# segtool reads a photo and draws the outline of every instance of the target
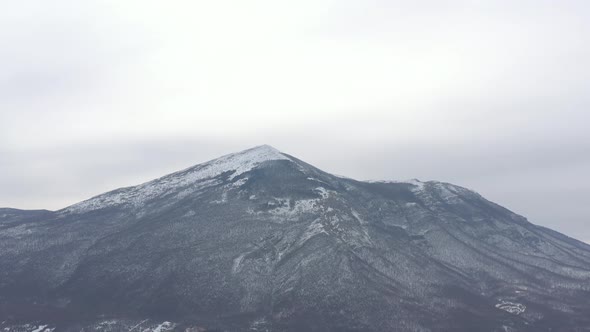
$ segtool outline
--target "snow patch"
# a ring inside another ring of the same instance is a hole
[[[315,188],[315,191],[319,193],[323,199],[329,198],[328,197],[329,195],[328,190],[322,187],[319,187]]]
[[[323,225],[320,220],[321,219],[317,219],[309,225],[306,230],[303,234],[300,240],[300,243],[303,243],[315,236],[323,233],[324,234],[329,235],[329,234],[325,229]]]
[[[47,329],[48,325],[40,325],[35,329],[30,332],[51,332],[55,329],[53,328],[48,328]]]
[[[106,320],[108,321],[103,321],[98,324],[100,326],[107,326],[114,325],[118,323],[116,320]]]
[[[232,269],[233,273],[237,273],[239,270],[241,264],[246,254],[242,254],[233,260],[233,265]]]
[[[240,187],[244,185],[248,180],[248,178],[242,178],[236,181],[232,184],[232,187]]]
[[[501,300],[502,301],[494,306],[497,308],[503,310],[512,314],[519,315],[524,312],[525,312],[526,308],[526,306],[522,304],[518,303]]]
[[[368,223],[362,218],[361,218],[359,214],[356,210],[352,209],[351,212],[355,219],[362,225],[367,225]]]
[[[287,218],[302,215],[300,214],[318,211],[320,199],[308,199],[295,201],[294,205],[290,207],[289,200],[285,199],[277,198],[275,200],[279,202],[279,204],[272,201],[267,203],[269,206],[273,206],[278,205],[278,206],[272,209],[265,212],[255,212],[258,214],[268,213],[276,217]],[[249,209],[248,213],[253,214],[256,213],[250,209]]]
[[[153,329],[151,329],[151,332],[162,332],[169,331],[173,329],[175,325],[173,323],[166,321],[157,326]],[[150,332],[145,330],[144,330],[144,332]]]

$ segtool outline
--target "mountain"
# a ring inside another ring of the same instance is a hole
[[[442,182],[363,182],[328,174],[294,157],[265,145],[204,163],[137,186],[118,189],[57,211],[0,210],[0,329],[6,331],[302,331],[590,331],[590,246],[551,230],[539,226],[465,188]]]

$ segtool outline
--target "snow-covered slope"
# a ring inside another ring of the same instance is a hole
[[[65,212],[75,213],[79,213],[106,208],[116,205],[127,204],[137,207],[148,201],[166,193],[171,190],[175,190],[196,184],[201,181],[210,180],[224,173],[230,173],[229,179],[232,179],[259,166],[265,162],[276,160],[291,160],[274,148],[268,145],[262,145],[241,152],[230,154],[208,162],[151,181],[134,187],[125,188],[97,196],[90,199],[73,205],[65,209]]]
[[[134,187],[115,190],[56,212],[0,209],[0,327],[18,331],[42,327],[59,331],[176,330],[275,331],[581,331],[590,327],[590,246],[539,226],[463,187],[437,181],[365,182],[331,175],[266,145],[213,160]]]

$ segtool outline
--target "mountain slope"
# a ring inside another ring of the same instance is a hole
[[[583,330],[590,327],[590,246],[536,225],[464,188],[442,182],[362,182],[334,176],[265,145],[201,164],[138,186],[118,189],[55,212],[0,211],[0,319],[10,329],[31,322],[30,331],[42,324],[60,330],[106,330],[128,330],[138,324],[137,330],[151,324],[166,329],[202,328],[235,331],[385,331],[389,330],[458,331],[516,331]]]

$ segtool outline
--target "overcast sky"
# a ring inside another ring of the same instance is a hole
[[[440,180],[468,187],[535,222],[590,243],[590,2],[583,0],[405,1],[383,0],[211,1],[23,0],[3,2],[0,9],[0,206],[30,209],[35,208],[58,209],[113,188],[136,184],[217,156],[266,143],[330,172],[360,179],[402,179]]]

